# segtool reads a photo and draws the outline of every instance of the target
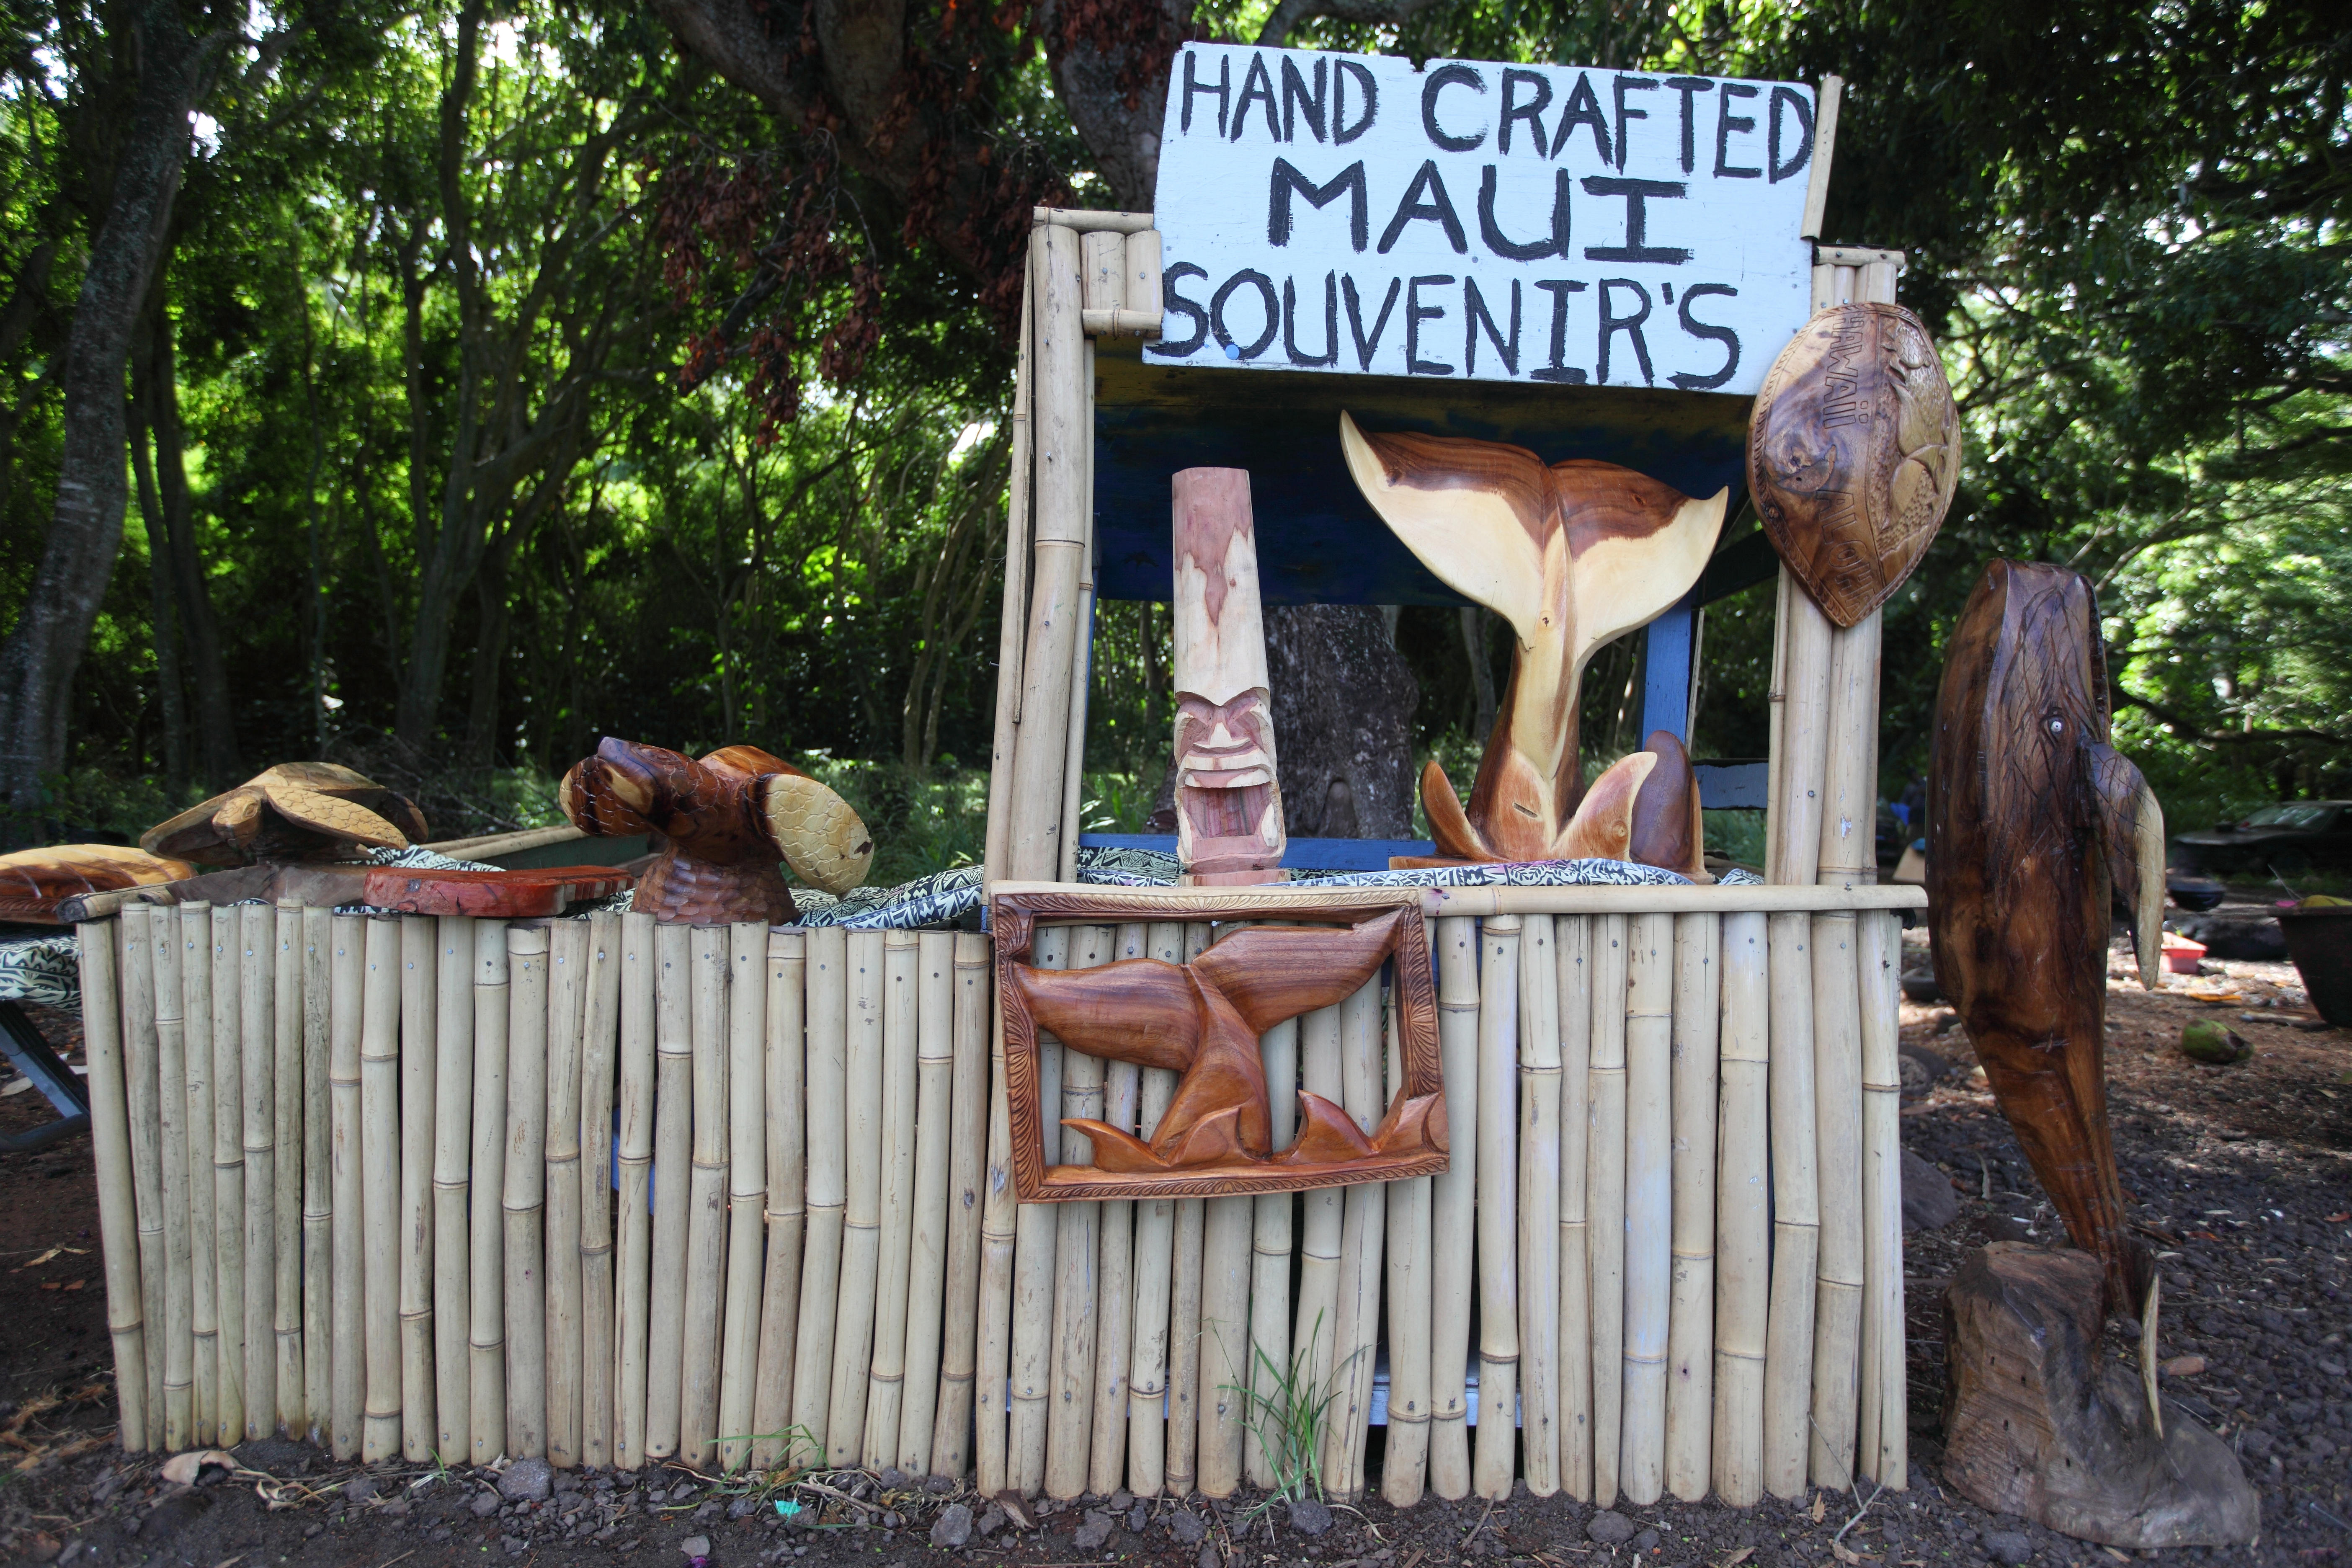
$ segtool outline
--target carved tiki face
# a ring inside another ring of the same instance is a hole
[[[1278,805],[1272,716],[1267,691],[1262,687],[1246,690],[1220,705],[1190,691],[1178,693],[1174,731],[1180,858],[1197,873],[1261,868],[1278,864],[1286,842]]]
[[[1191,878],[1242,881],[1271,879],[1278,870],[1286,843],[1247,473],[1241,469],[1192,468],[1173,476],[1174,558],[1172,616],[1176,711],[1173,731],[1179,856]]]

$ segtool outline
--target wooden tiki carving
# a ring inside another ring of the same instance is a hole
[[[2108,1122],[2104,1085],[2104,1009],[2111,887],[2132,912],[2142,984],[2157,985],[2165,837],[2160,805],[2135,766],[2111,748],[2106,678],[2098,613],[2087,581],[2057,566],[1993,561],[1958,622],[1937,704],[1929,776],[1927,880],[1937,976],[1965,1023],[2000,1106],[2076,1246],[2102,1259],[2106,1310],[2138,1310],[2153,1276],[2147,1252],[2128,1235]]]
[[[1279,787],[1248,475],[1244,469],[1195,468],[1174,474],[1172,625],[1175,707],[1173,745],[1179,859],[1194,883],[1249,883],[1278,880],[1286,837]]]
[[[1776,359],[1752,408],[1748,452],[1749,481],[1763,526],[1783,560],[1833,623],[1851,627],[1884,603],[1910,574],[1932,541],[1955,492],[1961,465],[1957,409],[1931,337],[1918,319],[1897,304],[1865,302],[1833,307],[1816,313]]]
[[[410,800],[348,768],[321,761],[276,764],[242,784],[147,830],[141,837],[140,847],[152,855],[223,867],[277,861],[356,858],[371,848],[404,849],[429,836],[425,818]]]
[[[666,923],[716,924],[754,920],[790,923],[796,910],[778,865],[781,858],[811,885],[832,893],[845,893],[863,881],[874,847],[862,821],[835,793],[782,760],[751,746],[722,747],[698,761],[671,751],[605,738],[594,755],[574,765],[562,781],[560,799],[569,819],[593,837],[652,834],[659,852],[637,881],[633,907]]]
[[[1516,636],[1511,681],[1465,808],[1433,759],[1422,774],[1423,798],[1441,857],[1502,862],[1635,854],[1633,822],[1680,821],[1697,810],[1696,786],[1682,750],[1622,758],[1586,790],[1578,752],[1578,691],[1582,668],[1598,647],[1664,613],[1696,583],[1714,548],[1728,500],[1727,489],[1700,501],[1623,467],[1581,459],[1547,465],[1527,449],[1501,443],[1409,434],[1366,436],[1344,412],[1339,431],[1351,474],[1378,515],[1441,581],[1508,620]],[[1689,857],[1668,867],[1688,872],[1697,868],[1695,832]],[[1664,798],[1640,804],[1654,788]]]
[[[1078,971],[1043,970],[1026,963],[1038,921],[1109,922],[1165,918],[1168,905],[1110,890],[999,893],[992,902],[1017,1194],[1026,1202],[1262,1194],[1398,1179],[1444,1171],[1448,1152],[1433,986],[1417,894],[1386,889],[1310,902],[1238,891],[1228,900],[1183,907],[1186,920],[1276,919],[1348,922],[1339,926],[1261,925],[1232,933],[1185,965],[1140,958]],[[1404,1079],[1381,1122],[1367,1135],[1338,1103],[1301,1090],[1297,1137],[1286,1150],[1272,1148],[1268,1092],[1257,1037],[1279,1022],[1345,999],[1391,961]],[[1049,1165],[1043,1144],[1037,1047],[1041,1029],[1074,1051],[1181,1073],[1173,1099],[1148,1142],[1133,1129],[1079,1118],[1065,1122],[1092,1141],[1093,1166]]]

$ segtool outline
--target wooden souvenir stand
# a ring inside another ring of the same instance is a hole
[[[1764,886],[1424,888],[1450,1160],[1443,1173],[1310,1191],[1021,1204],[988,937],[971,932],[656,923],[648,914],[537,921],[341,914],[294,903],[127,908],[79,928],[108,1294],[126,1447],[180,1449],[285,1430],[352,1458],[545,1457],[556,1465],[861,1466],[970,1479],[984,1493],[1223,1494],[1275,1479],[1241,1392],[1295,1361],[1329,1403],[1316,1461],[1332,1496],[1365,1490],[1370,1427],[1385,1425],[1377,1483],[1389,1500],[1559,1492],[1604,1503],[1905,1484],[1906,1436],[1895,1063],[1899,918],[1922,894],[1874,883],[1877,616],[1841,632],[1781,575]],[[1244,920],[1276,922],[1326,889],[1122,889],[1115,918],[1075,880],[1105,423],[1097,384],[1142,384],[1134,346],[1160,330],[1160,247],[1149,214],[1039,211],[1023,313],[986,876],[1036,910],[1033,963],[1073,970],[1145,954],[1187,963]],[[1370,1130],[1406,1079],[1384,978],[1261,1037],[1277,1148],[1307,1089]],[[1175,1088],[1172,1071],[1088,1057],[1039,1036],[1034,1091],[1045,1149],[1084,1164],[1091,1149],[1066,1115],[1150,1136]],[[1820,249],[1813,303],[1893,299],[1899,254]],[[1700,397],[1489,384],[1464,397],[1634,399],[1670,425]],[[1817,234],[1836,97],[1822,94],[1806,235]]]

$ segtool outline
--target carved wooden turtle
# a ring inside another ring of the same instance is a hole
[[[280,763],[145,832],[140,847],[152,853],[216,866],[309,859],[354,859],[370,847],[404,848],[429,836],[425,820],[412,801],[348,768],[320,761]]]

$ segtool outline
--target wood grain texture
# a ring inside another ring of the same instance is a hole
[[[2152,1277],[2152,1261],[2128,1231],[2107,1120],[2104,1072],[2104,1019],[2111,890],[2121,890],[2135,917],[2143,983],[2156,984],[2153,944],[2165,897],[2161,875],[2143,873],[2144,846],[2164,842],[2160,809],[2136,768],[2111,747],[2098,607],[2085,579],[2056,566],[1997,561],[1990,564],[1957,625],[1938,701],[1928,792],[1930,921],[1937,978],[1966,1026],[2000,1106],[2075,1245],[2103,1259],[2105,1309],[2137,1311]]]
[[[430,837],[425,818],[410,800],[346,767],[321,762],[283,763],[151,828],[141,836],[140,847],[152,855],[223,867],[278,860],[346,859],[369,847],[404,848]]]
[[[1776,360],[1756,401],[1750,422],[1749,483],[1764,529],[1784,561],[1832,621],[1851,627],[1886,601],[1913,571],[1932,540],[1956,489],[1961,463],[1957,410],[1933,342],[1917,317],[1893,303],[1856,302],[1834,305],[1815,314]]]
[[[1248,472],[1238,468],[1195,468],[1178,471],[1171,479],[1173,578],[1171,613],[1175,708],[1173,746],[1179,858],[1191,878],[1238,881],[1275,880],[1287,840],[1279,787]]]
[[[0,856],[0,921],[31,923],[71,923],[58,910],[67,900],[181,880],[194,876],[195,868],[189,861],[161,857],[114,844],[56,845]]]

